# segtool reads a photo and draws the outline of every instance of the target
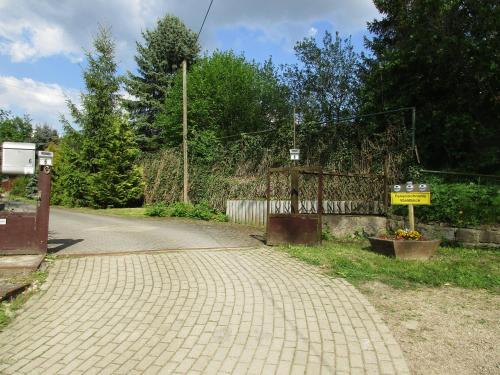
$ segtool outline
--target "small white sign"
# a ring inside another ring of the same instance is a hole
[[[394,184],[393,189],[395,192],[400,192],[401,190],[401,186],[399,185],[395,185]]]
[[[290,149],[290,156],[291,160],[299,160],[300,158],[300,149]]]
[[[5,218],[0,218],[0,225],[6,225],[7,223],[7,219]]]
[[[39,161],[40,165],[45,166],[52,166],[52,158],[40,158]]]

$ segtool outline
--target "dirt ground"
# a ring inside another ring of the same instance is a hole
[[[480,290],[467,290],[449,287],[437,288],[425,288],[414,290],[399,290],[380,283],[369,283],[359,287],[383,317],[401,346],[412,374],[500,374],[500,296]]]

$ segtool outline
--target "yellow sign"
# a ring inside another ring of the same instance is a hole
[[[391,204],[394,205],[431,205],[430,198],[430,192],[391,192]]]

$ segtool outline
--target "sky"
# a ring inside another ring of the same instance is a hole
[[[211,0],[0,0],[0,108],[9,110],[16,115],[29,114],[34,123],[46,123],[60,131],[60,115],[69,117],[66,102],[68,98],[78,104],[80,92],[84,89],[82,70],[85,63],[84,52],[90,49],[99,24],[110,28],[116,43],[119,68],[120,73],[135,70],[136,41],[141,41],[141,31],[154,28],[158,18],[168,13],[176,15],[193,31],[198,32]],[[295,63],[293,48],[295,42],[309,36],[320,39],[325,31],[338,32],[344,37],[350,36],[357,51],[363,50],[363,37],[367,34],[366,23],[379,16],[371,0],[255,0],[251,1],[235,0],[215,0],[200,37],[203,54],[216,50],[232,50],[260,63],[271,57],[276,64]]]

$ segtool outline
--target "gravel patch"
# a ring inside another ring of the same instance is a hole
[[[399,290],[378,282],[370,282],[359,288],[367,297],[380,313],[401,346],[412,374],[500,374],[500,296],[481,290],[469,290],[451,287],[437,288],[423,288],[415,290]]]

